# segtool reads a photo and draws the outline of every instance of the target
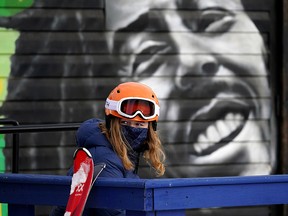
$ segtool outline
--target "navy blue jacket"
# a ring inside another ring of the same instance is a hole
[[[102,134],[98,125],[101,121],[101,120],[94,118],[86,121],[82,123],[76,134],[76,141],[78,147],[84,147],[88,149],[92,155],[94,164],[99,163],[105,163],[106,167],[101,173],[98,177],[121,178],[138,178],[140,177],[132,172],[125,169],[120,158],[118,156],[114,151],[111,144],[103,133]],[[112,216],[121,216],[125,215],[125,211],[113,209],[88,209],[84,211],[83,215]],[[65,207],[56,207],[51,212],[50,216],[63,216],[65,211]],[[67,173],[72,176],[72,169]]]
[[[103,134],[102,134],[98,125],[101,120],[93,118],[86,121],[82,124],[78,130],[76,135],[76,139],[78,147],[84,147],[88,149],[92,155],[94,164],[99,163],[106,163],[106,167],[99,176],[101,177],[124,178],[140,178],[132,172],[134,171],[127,171],[124,167],[121,160],[118,156],[114,151],[111,144]]]

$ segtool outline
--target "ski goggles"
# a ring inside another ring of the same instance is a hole
[[[147,120],[155,118],[157,114],[159,117],[160,111],[160,107],[152,100],[151,100],[144,98],[131,97],[127,97],[122,99],[118,101],[108,99],[107,97],[106,101],[105,108],[117,111],[119,115],[120,115],[127,118],[133,118],[139,115],[144,119]]]

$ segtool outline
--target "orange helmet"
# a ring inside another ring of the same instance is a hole
[[[146,121],[148,122],[153,121],[157,122],[160,112],[159,102],[157,96],[150,87],[144,84],[135,82],[126,82],[119,85],[113,89],[106,100],[105,107],[105,112],[106,116],[110,116],[110,115],[121,118],[125,118],[130,119],[136,121]]]

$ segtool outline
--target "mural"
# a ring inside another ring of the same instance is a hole
[[[248,0],[140,0],[63,0],[59,1],[47,0],[0,0],[0,74],[1,116],[17,120],[21,124],[70,123],[81,122],[92,117],[104,118],[104,102],[108,94],[117,83],[128,81],[140,81],[152,87],[160,98],[161,111],[158,129],[167,154],[167,174],[163,177],[196,177],[270,174],[274,172],[276,161],[275,157],[277,130],[274,114],[273,87],[273,61],[271,51],[273,40],[271,9],[273,0],[256,0],[252,2]],[[33,173],[65,174],[72,162],[71,158],[75,149],[74,132],[62,132],[55,133],[40,133],[20,134],[20,172]],[[8,134],[0,144],[0,163],[0,168],[11,170],[11,138]],[[150,171],[145,164],[141,164],[140,174],[146,178],[150,178]],[[256,211],[263,216],[266,212],[250,209],[242,215],[255,215]],[[236,215],[234,209],[232,215]]]
[[[15,45],[15,54],[12,50],[2,61],[10,71],[10,75],[3,75],[3,86],[8,86],[6,95],[0,110],[2,116],[18,120],[21,124],[81,122],[93,116],[103,118],[103,101],[115,84],[130,80],[140,81],[151,86],[159,95],[161,106],[159,129],[168,156],[166,177],[224,176],[231,175],[251,175],[272,173],[275,165],[276,131],[272,97],[271,78],[267,68],[270,58],[269,53],[266,48],[270,45],[266,35],[259,31],[255,24],[258,18],[257,13],[250,14],[241,0],[217,0],[187,1],[183,0],[139,1],[126,0],[86,1],[53,1],[35,0],[33,4],[29,1],[24,5],[0,18],[0,25],[5,31],[1,33],[1,38],[10,39]],[[21,148],[20,169],[28,172],[39,172],[64,174],[71,163],[71,157],[75,145],[73,132],[37,134],[21,134]],[[269,33],[271,23],[265,11],[258,11],[262,26]],[[5,153],[7,161],[11,161],[11,140],[6,137],[7,146]],[[150,176],[148,168],[143,163],[142,168],[144,178]],[[21,34],[11,37],[7,29],[11,29]],[[249,7],[255,10],[257,5],[250,3]]]
[[[166,142],[175,144],[169,146],[170,164],[180,163],[184,166],[173,170],[168,170],[170,176],[178,177],[222,175],[243,175],[266,174],[272,171],[271,162],[273,158],[271,151],[271,124],[269,120],[272,116],[271,103],[271,93],[267,68],[267,53],[262,36],[251,19],[244,10],[241,0],[226,1],[220,0],[193,1],[165,0],[155,2],[124,0],[118,1],[106,0],[107,27],[111,31],[109,41],[110,49],[119,63],[117,72],[122,76],[121,81],[134,80],[143,82],[153,87],[159,96],[164,99],[161,104],[161,121],[179,122],[179,124],[168,124],[162,125],[162,130],[167,130]],[[215,170],[215,166],[207,167],[216,164],[244,164],[230,169],[224,169],[220,166]],[[196,165],[207,165],[199,170]]]

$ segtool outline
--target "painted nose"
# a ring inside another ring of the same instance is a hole
[[[188,60],[187,56],[181,59],[180,57],[180,64],[177,70],[176,81],[176,85],[180,88],[185,89],[189,88],[192,83],[190,77],[196,77],[215,76],[219,69],[219,64],[217,60],[214,56],[209,56],[197,55],[199,56],[191,55]]]
[[[209,75],[211,76],[216,74],[219,68],[219,64],[215,61],[210,61],[212,62],[206,62],[201,65],[200,64],[200,69],[203,75]]]
[[[204,75],[202,76],[211,75],[215,75],[219,69],[219,65],[218,61],[215,56],[211,55],[199,55],[193,54],[195,55],[188,55],[180,56],[180,66],[184,69],[179,72],[183,74],[177,74],[180,75],[186,76],[197,75]]]

